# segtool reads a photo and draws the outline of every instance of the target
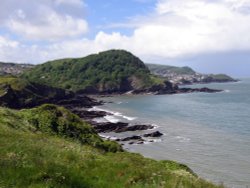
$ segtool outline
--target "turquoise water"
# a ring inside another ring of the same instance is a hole
[[[158,125],[158,130],[165,134],[161,139],[154,143],[139,145],[124,145],[129,151],[141,153],[145,156],[157,159],[170,159],[187,164],[190,167],[200,176],[216,183],[223,183],[229,187],[250,187],[250,79],[244,79],[240,82],[234,83],[199,85],[194,85],[191,87],[202,87],[207,86],[211,88],[223,89],[224,92],[210,94],[206,93],[200,93],[154,96],[125,96],[105,98],[106,101],[113,101],[101,107],[118,113],[112,117],[107,118],[110,120],[118,120],[136,123],[149,123]],[[142,134],[142,132],[135,132],[137,133],[109,134],[112,136],[124,136],[130,134]]]

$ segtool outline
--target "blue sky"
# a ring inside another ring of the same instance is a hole
[[[53,59],[69,57],[82,57],[89,54],[111,49],[124,49],[130,51],[147,63],[169,64],[179,66],[190,66],[199,72],[208,73],[226,73],[236,77],[250,77],[250,0],[128,0],[124,1],[120,0],[1,0],[0,5],[0,61],[16,62],[41,63]]]

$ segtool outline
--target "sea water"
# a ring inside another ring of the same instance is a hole
[[[124,145],[128,151],[140,153],[147,157],[161,160],[168,159],[177,161],[186,164],[200,176],[215,183],[222,183],[228,187],[241,187],[243,188],[250,187],[250,79],[242,79],[242,81],[234,83],[224,83],[193,85],[187,87],[206,87],[225,90],[223,92],[215,93],[198,93],[167,95],[151,95],[125,96],[105,98],[103,99],[110,102],[99,108],[115,112],[113,116],[107,117],[106,121],[123,121],[144,124],[142,123],[158,125],[156,129],[165,134],[161,138],[154,140],[157,142],[151,143],[147,142],[142,145]],[[122,137],[130,135],[139,135],[145,133],[140,131],[115,134],[117,133],[108,133],[113,137]]]

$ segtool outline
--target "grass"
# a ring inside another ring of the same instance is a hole
[[[157,161],[149,159],[137,154],[119,151],[119,147],[114,151],[93,143],[103,142],[90,127],[76,116],[64,109],[53,105],[42,105],[44,106],[29,110],[15,111],[0,107],[0,187],[8,188],[12,187],[29,188],[52,187],[65,188],[72,187],[117,188],[121,187],[150,188],[166,187],[177,188],[186,187],[203,188],[215,188],[218,187],[196,176],[187,166],[171,161]],[[45,114],[50,113],[57,125],[64,127],[77,127],[77,130],[84,130],[86,134],[82,134],[83,137],[91,135],[95,138],[90,142],[83,142],[79,135],[75,137],[70,137],[68,132],[62,133],[53,131],[50,119],[46,125],[41,123],[33,124],[35,118],[39,122],[44,122]],[[42,124],[45,127],[41,128]]]
[[[24,88],[27,84],[28,82],[22,79],[16,78],[18,77],[11,76],[7,75],[9,76],[1,76],[0,79],[0,85],[6,84],[7,86],[7,84],[11,86],[14,90],[20,90]]]
[[[27,84],[27,82],[25,80],[19,79],[15,77],[11,76],[7,75],[9,76],[0,76],[0,96],[4,94],[5,92],[5,87],[6,85],[10,85],[14,90],[22,90]]]

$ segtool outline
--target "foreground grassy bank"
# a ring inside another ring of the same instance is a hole
[[[173,187],[215,188],[216,186],[199,178],[186,166],[170,161],[157,161],[145,158],[140,155],[122,151],[121,147],[116,143],[102,140],[89,125],[83,122],[76,116],[63,108],[52,105],[44,105],[40,107],[28,110],[15,111],[0,107],[0,187],[103,187],[117,188],[122,187]]]

